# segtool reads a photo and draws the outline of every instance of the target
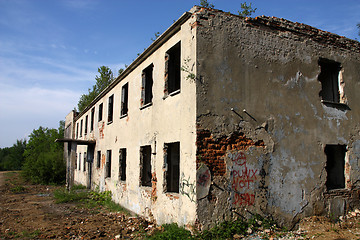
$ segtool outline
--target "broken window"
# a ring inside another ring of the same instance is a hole
[[[101,151],[97,151],[97,168],[100,168],[101,160]]]
[[[141,186],[146,186],[151,187],[152,185],[151,178],[152,180],[151,165],[151,146],[149,145],[147,146],[142,146],[140,149],[140,180]]]
[[[106,166],[105,169],[105,177],[107,178],[111,178],[111,158],[112,152],[111,150],[107,150]]]
[[[78,138],[79,128],[79,123],[77,123],[76,127],[77,125],[76,130],[76,140]]]
[[[94,120],[95,108],[92,108],[91,112],[90,123],[90,131],[91,133],[94,129]]]
[[[80,126],[80,137],[82,137],[82,131],[83,123],[83,119],[81,119]]]
[[[338,189],[345,188],[345,176],[344,172],[345,168],[345,163],[346,145],[326,145],[325,148],[325,153],[327,157],[326,167],[327,175],[327,179],[326,184],[327,190]]]
[[[119,150],[119,180],[122,181],[126,181],[126,148],[123,148]]]
[[[180,90],[180,71],[181,53],[180,42],[174,46],[166,52],[165,57],[165,88],[164,90],[165,96],[172,93],[177,91]]]
[[[319,94],[323,101],[328,102],[336,103],[340,103],[339,81],[339,76],[341,68],[341,67],[340,63],[333,61],[321,58],[319,61],[319,64],[321,68],[321,72],[318,77],[318,79],[321,83],[322,88]]]
[[[99,106],[98,115],[98,121],[101,121],[102,120],[103,110],[103,104],[102,102]]]
[[[128,83],[126,83],[126,84],[122,86],[121,101],[121,116],[125,116],[128,112]]]
[[[142,79],[141,98],[141,107],[148,104],[152,102],[153,94],[152,95],[153,79],[153,69],[154,65],[152,64],[142,71]]]
[[[84,135],[87,135],[88,127],[88,115],[86,115],[85,120],[85,124]]]
[[[86,166],[87,158],[86,160],[87,156],[86,152],[84,152],[84,156],[83,165],[83,171],[86,171]]]
[[[169,143],[165,144],[164,149],[164,162],[165,170],[164,174],[165,174],[164,178],[166,182],[165,181],[164,188],[165,192],[172,192],[179,193],[179,186],[180,168],[179,163],[180,165],[180,142],[176,142],[172,143]]]
[[[108,123],[111,123],[113,120],[113,111],[114,99],[114,95],[112,95],[109,97],[108,106]]]
[[[81,153],[79,153],[79,166],[78,164],[79,168],[78,170],[81,170]]]

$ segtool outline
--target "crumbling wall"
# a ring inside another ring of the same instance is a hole
[[[197,101],[196,105],[197,115],[197,209],[198,221],[203,228],[207,228],[224,219],[240,217],[248,218],[255,213],[265,216],[271,216],[281,224],[291,227],[302,217],[312,215],[338,215],[355,206],[358,195],[360,172],[359,161],[360,117],[359,110],[360,68],[359,42],[351,40],[304,25],[282,19],[262,17],[254,18],[244,18],[219,11],[200,8],[194,13],[197,31],[197,79]],[[320,57],[341,63],[341,81],[343,93],[347,100],[347,104],[330,104],[322,102],[320,96],[321,84],[318,78],[321,71],[319,64]],[[327,173],[326,168],[327,159],[324,150],[327,144],[346,145],[347,149],[344,169],[347,186],[343,189],[326,190]]]

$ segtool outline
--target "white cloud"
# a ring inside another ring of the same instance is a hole
[[[81,93],[65,89],[56,89],[56,90],[37,87],[27,88],[23,88],[0,83],[0,136],[0,147],[10,146],[17,141],[15,139],[22,139],[34,130],[40,126],[53,128],[57,128],[60,120],[64,120],[65,116],[75,107]]]

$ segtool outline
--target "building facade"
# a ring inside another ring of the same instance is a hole
[[[151,45],[81,113],[71,112],[66,118],[65,155],[68,165],[67,180],[69,185],[80,183],[101,191],[110,190],[114,201],[140,215],[156,220],[158,224],[176,222],[181,225],[197,225],[202,228],[209,228],[218,222],[242,216],[246,218],[256,213],[265,216],[271,216],[281,224],[292,225],[304,216],[333,214],[338,215],[359,205],[360,153],[360,98],[360,43],[309,26],[273,17],[244,18],[217,10],[195,7],[182,16]]]

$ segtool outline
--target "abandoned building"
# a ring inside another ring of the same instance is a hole
[[[360,177],[360,43],[310,26],[274,17],[245,18],[220,11],[195,6],[190,11],[185,13],[157,39],[80,114],[72,111],[66,118],[65,155],[67,162],[67,181],[69,188],[74,184],[82,184],[101,191],[110,190],[114,201],[140,215],[156,220],[158,224],[175,222],[181,225],[196,225],[204,229],[224,220],[256,214],[271,216],[281,224],[290,225],[296,223],[302,217],[313,215],[340,215],[355,207],[359,207]]]

